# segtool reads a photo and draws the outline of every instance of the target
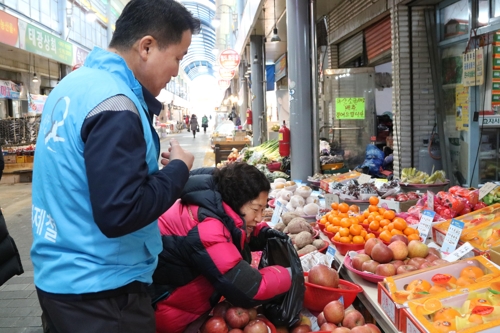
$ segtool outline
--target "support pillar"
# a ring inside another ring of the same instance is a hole
[[[287,16],[287,39],[288,73],[290,101],[290,110],[291,158],[291,176],[292,180],[300,180],[304,182],[313,174],[313,161],[312,128],[312,105],[311,82],[310,35],[310,31],[308,22],[309,4],[307,1],[299,0],[286,0],[287,13],[294,13]]]
[[[241,61],[239,67],[239,95],[238,93],[240,100],[239,113],[242,126],[246,121],[246,111],[248,107],[247,98],[247,79],[245,76],[247,66],[245,61]]]
[[[263,44],[263,37],[260,35],[252,35],[250,38],[250,52],[252,64],[251,67],[251,90],[253,98],[252,101],[252,107],[253,117],[252,121],[253,143],[254,146],[260,145],[263,141],[261,133],[265,119],[264,99],[263,90],[263,56],[262,52]]]

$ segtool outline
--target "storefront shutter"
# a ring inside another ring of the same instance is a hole
[[[381,59],[391,57],[391,48],[392,44],[391,35],[391,23],[390,16],[389,16],[369,27],[364,31],[366,50],[369,65]]]
[[[339,44],[339,66],[342,66],[359,57],[363,55],[363,32],[360,32],[347,40]]]

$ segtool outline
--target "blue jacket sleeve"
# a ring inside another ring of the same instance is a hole
[[[189,170],[185,163],[179,160],[173,160],[156,174],[148,175],[148,167],[146,161],[146,144],[140,118],[136,113],[129,111],[105,111],[85,120],[81,132],[82,139],[85,144],[84,157],[89,186],[90,198],[95,222],[106,237],[119,237],[136,231],[152,223],[178,199],[189,176]]]

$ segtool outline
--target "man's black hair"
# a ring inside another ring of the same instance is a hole
[[[261,192],[269,192],[271,188],[269,181],[263,173],[256,168],[256,167],[243,162],[236,162],[238,163],[233,163],[221,169],[216,169],[213,176],[217,185],[217,190],[221,195],[222,201],[229,205],[235,212],[240,213],[240,210],[243,205],[250,201],[258,198]]]
[[[145,36],[149,35],[155,38],[158,43],[159,48],[163,49],[173,44],[177,44],[181,42],[183,33],[189,29],[193,35],[199,33],[200,29],[200,21],[196,18],[181,4],[174,0],[131,0],[126,6],[116,22],[116,28],[109,46],[121,50],[129,50],[135,42]]]

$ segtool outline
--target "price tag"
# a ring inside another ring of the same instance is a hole
[[[419,230],[420,238],[421,242],[425,242],[428,236],[432,226],[432,222],[436,213],[433,211],[428,210],[424,210],[423,214],[417,227],[418,232]]]
[[[391,299],[385,292],[381,292],[381,306],[383,310],[387,315],[391,321],[395,324],[396,320],[396,313],[395,304]]]
[[[455,250],[459,240],[464,227],[464,222],[459,221],[455,219],[452,219],[450,226],[443,242],[443,244],[441,248],[441,252],[448,254],[454,251]]]
[[[435,235],[434,239],[435,241],[438,245],[442,245],[444,243],[445,235],[443,233],[436,231],[434,237]]]
[[[331,204],[335,202],[336,203],[340,203],[339,196],[335,194],[325,194],[325,208],[329,209],[331,208]]]
[[[485,184],[479,189],[479,200],[483,199],[485,196],[495,189],[498,185],[494,183],[489,182]]]
[[[344,304],[344,299],[342,295],[338,300],[343,306]]]
[[[365,174],[361,174],[359,178],[357,180],[358,183],[361,184],[367,183],[371,181],[371,179],[372,179],[370,175]]]
[[[443,259],[449,262],[453,262],[458,260],[464,256],[468,253],[473,250],[473,246],[468,242],[467,242],[461,246]]]
[[[335,258],[336,249],[334,247],[330,246],[328,246],[327,250],[326,255],[328,262],[333,262],[333,261]]]
[[[434,202],[435,196],[434,192],[430,191],[427,191],[427,205],[429,209],[430,210],[434,211]]]
[[[276,201],[275,206],[275,207],[271,220],[268,224],[269,226],[273,228],[279,221],[284,208],[284,207],[280,201]]]

